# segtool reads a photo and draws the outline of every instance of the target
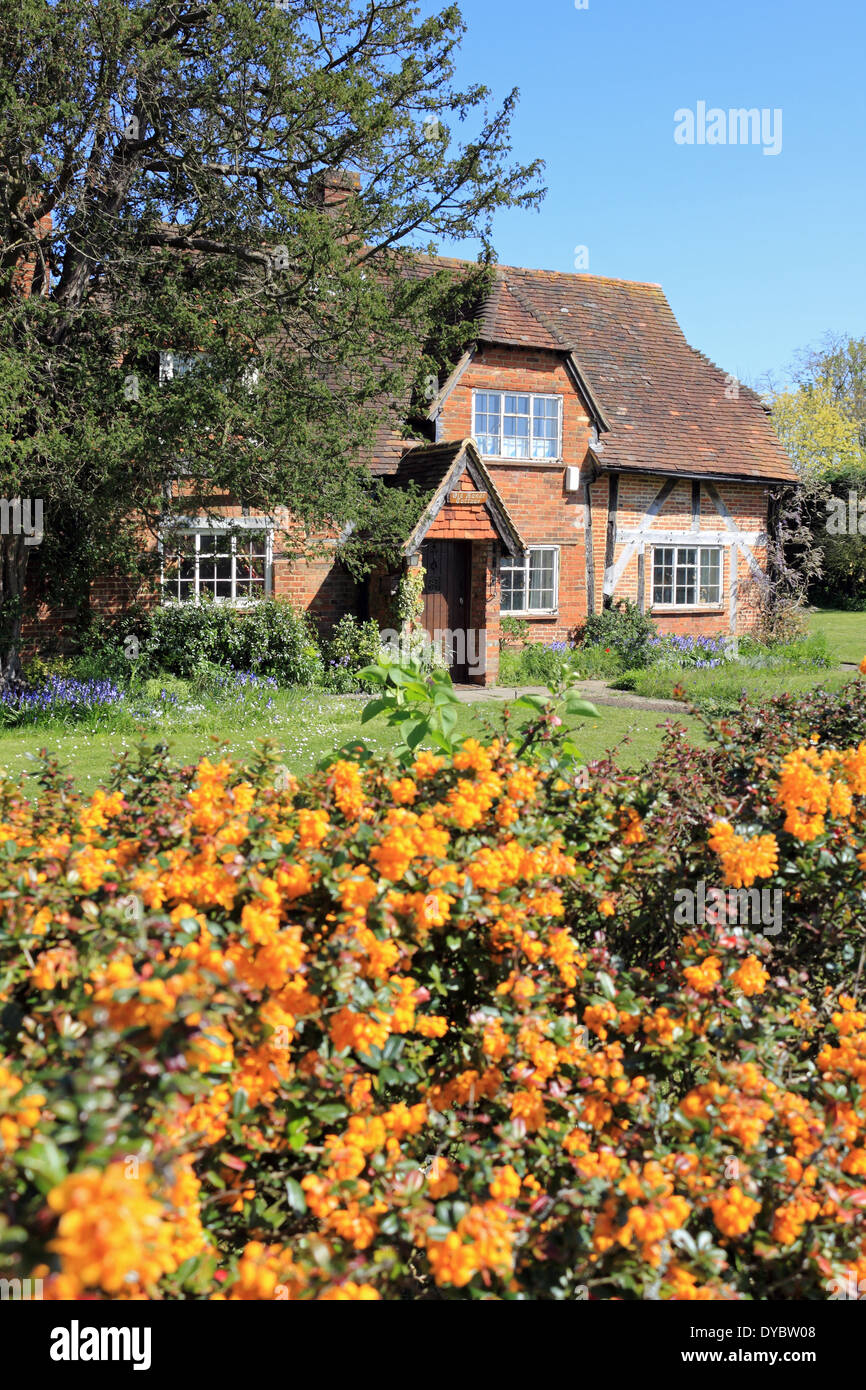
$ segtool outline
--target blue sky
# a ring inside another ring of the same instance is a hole
[[[589,0],[585,10],[568,0],[460,0],[467,31],[458,72],[459,81],[482,80],[499,96],[517,84],[522,96],[513,126],[515,157],[545,159],[548,194],[540,212],[502,212],[496,223],[496,247],[501,263],[574,270],[576,246],[588,247],[590,273],[661,283],[690,342],[740,379],[754,384],[766,371],[783,381],[795,351],[818,343],[828,330],[862,337],[866,331],[866,7],[862,0],[646,0]],[[760,145],[676,144],[674,113],[702,102],[709,108],[782,109],[782,151],[766,156]],[[441,250],[473,255],[478,248],[443,246]]]

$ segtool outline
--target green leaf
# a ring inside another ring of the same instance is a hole
[[[344,1105],[337,1103],[329,1103],[316,1107],[314,1112],[315,1116],[328,1124],[336,1122],[345,1118],[348,1114],[348,1110]]]
[[[381,667],[377,665],[371,665],[363,668],[355,674],[360,678],[376,681],[381,684],[384,684],[387,677],[387,672]]]
[[[544,698],[538,695],[528,694],[518,698],[513,703],[514,707],[530,708],[538,712],[543,712],[546,706],[547,702]]]
[[[616,991],[613,980],[610,975],[603,971],[599,971],[596,980],[599,987],[608,1000],[612,1001],[616,999]]]
[[[442,728],[445,733],[450,733],[456,725],[459,717],[457,709],[452,705],[442,709],[440,716],[440,721]]]
[[[43,1137],[30,1145],[26,1150],[16,1155],[16,1161],[28,1174],[32,1175],[37,1187],[44,1193],[61,1183],[67,1175],[67,1163],[64,1155],[50,1137]]]
[[[293,1178],[287,1178],[285,1184],[287,1197],[290,1208],[301,1216],[307,1212],[307,1205],[305,1195],[298,1181]]]
[[[405,735],[406,744],[409,748],[414,750],[422,742],[429,732],[429,723],[425,720],[419,720]]]
[[[577,696],[569,695],[566,699],[564,708],[566,713],[570,716],[577,716],[591,718],[602,718],[595,705]]]
[[[436,729],[430,729],[429,734],[430,740],[446,754],[452,753],[453,749],[453,742],[447,735]]]
[[[390,708],[391,708],[391,700],[386,697],[379,697],[368,702],[364,707],[361,718],[361,723],[365,724]]]
[[[438,707],[456,705],[460,703],[459,698],[452,687],[443,687],[439,686],[432,691],[432,698],[434,707]]]
[[[181,1283],[185,1282],[197,1270],[200,1260],[200,1256],[194,1255],[187,1258],[179,1267],[176,1271],[174,1277]]]

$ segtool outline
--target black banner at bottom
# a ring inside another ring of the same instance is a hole
[[[70,1375],[137,1374],[139,1378],[189,1372],[198,1378],[212,1373],[223,1384],[238,1370],[248,1377],[265,1366],[288,1371],[301,1346],[309,1357],[323,1356],[323,1375],[332,1380],[340,1361],[340,1345],[331,1339],[320,1348],[308,1341],[310,1303],[87,1301],[69,1303],[0,1299],[0,1326],[6,1359],[16,1344],[23,1348],[28,1368],[50,1384],[62,1384]],[[615,1302],[575,1301],[543,1329],[569,1340],[535,1342],[536,1352],[552,1370],[560,1358],[591,1356],[594,1371],[607,1363],[612,1374],[683,1371],[698,1380],[706,1371],[760,1368],[772,1379],[805,1369],[823,1375],[850,1366],[862,1341],[861,1315],[845,1299],[818,1303],[688,1302]],[[358,1333],[379,1338],[378,1353],[391,1363],[403,1331],[415,1348],[405,1370],[419,1363],[418,1327],[366,1306],[363,1322],[350,1324],[354,1336],[344,1344],[347,1364],[359,1371]],[[463,1336],[457,1367],[437,1359],[439,1372],[464,1377],[474,1361],[488,1375],[500,1346],[488,1336],[498,1327],[482,1321],[457,1324]],[[428,1323],[425,1314],[421,1332],[426,1339],[453,1332],[454,1324]],[[502,1350],[511,1357],[519,1324],[503,1327]],[[537,1334],[540,1326],[528,1319],[524,1335]],[[377,1361],[375,1357],[367,1373],[375,1377]],[[327,1321],[314,1330],[330,1329],[330,1314]],[[476,1331],[475,1355],[468,1351]]]

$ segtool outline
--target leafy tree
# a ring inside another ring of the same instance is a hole
[[[859,447],[866,451],[866,338],[855,339],[829,333],[825,338],[822,347],[808,352],[802,357],[797,379],[805,384],[814,383],[826,392],[846,417],[857,425]]]
[[[803,482],[796,494],[783,490],[776,496],[777,537],[771,538],[772,608],[778,614],[780,594],[800,604],[806,598],[826,604],[857,608],[866,605],[866,513],[859,510],[859,502],[866,502],[866,340],[827,336],[821,348],[803,352],[793,370],[794,388],[784,391],[770,391],[773,423]]]
[[[801,477],[822,477],[835,471],[855,468],[866,459],[866,339],[842,339],[828,336],[822,348],[802,353],[794,370],[795,388],[786,391],[770,390],[774,426]]]
[[[804,478],[825,476],[829,472],[855,465],[861,453],[857,423],[845,414],[826,383],[809,383],[794,390],[778,393],[772,400],[773,424],[798,473]]]
[[[318,529],[379,514],[382,490],[358,464],[382,420],[396,419],[415,382],[420,347],[431,337],[456,351],[455,335],[434,331],[456,278],[407,256],[443,237],[480,239],[479,278],[491,256],[491,220],[498,207],[537,204],[539,166],[511,163],[508,131],[517,93],[491,111],[484,86],[454,87],[454,58],[464,27],[454,4],[426,18],[397,0],[247,0],[218,4],[213,0],[0,0],[0,487],[5,495],[43,501],[45,538],[37,548],[11,526],[0,539],[0,680],[16,675],[25,574],[35,552],[47,596],[83,603],[94,571],[146,569],[142,531],[156,532],[166,511],[182,514],[230,494],[257,511],[287,506],[299,547]],[[451,128],[467,120],[470,134],[459,141]]]

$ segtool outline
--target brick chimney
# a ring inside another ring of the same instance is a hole
[[[360,191],[361,182],[359,173],[343,170],[328,170],[316,177],[314,184],[316,196],[321,206],[325,208],[342,205],[352,196]]]

